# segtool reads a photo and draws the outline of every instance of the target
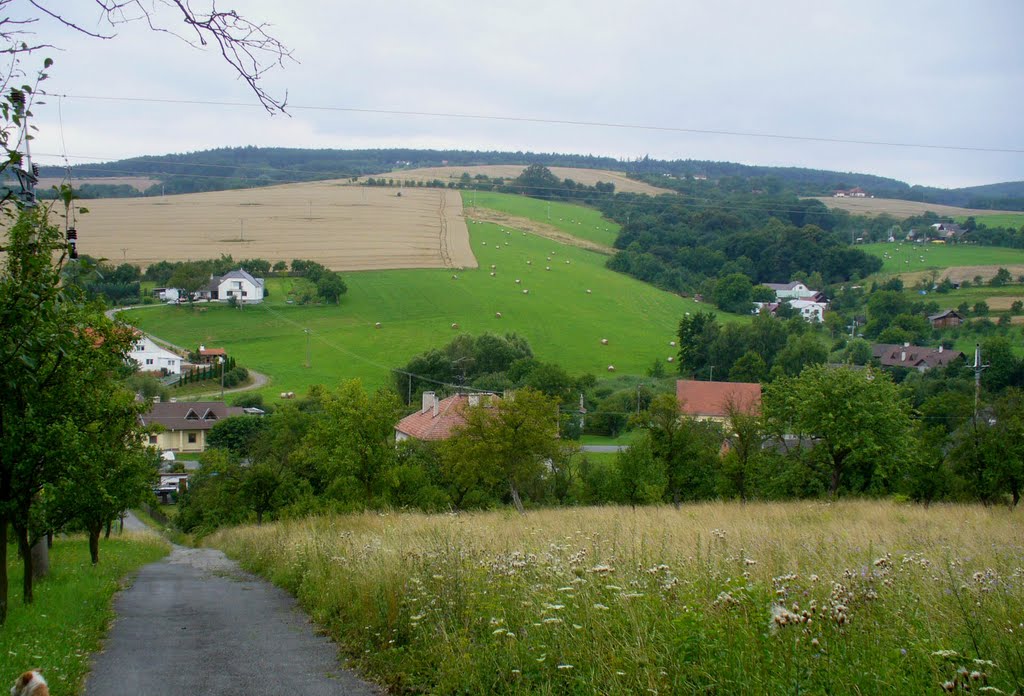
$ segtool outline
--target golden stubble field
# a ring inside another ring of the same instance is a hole
[[[125,261],[145,267],[160,260],[176,261],[214,258],[227,253],[236,259],[259,258],[271,260],[313,259],[332,269],[342,271],[417,268],[457,268],[476,267],[458,191],[432,189],[398,190],[350,186],[329,181],[151,198],[83,200],[90,212],[77,218],[80,253],[120,263]]]
[[[481,173],[491,178],[501,177],[507,179],[513,179],[519,176],[526,167],[522,165],[480,165],[478,166],[454,166],[422,168],[396,171],[380,175],[371,175],[374,179],[392,178],[396,181],[429,181],[437,179],[447,182],[459,180],[464,172],[473,177]],[[605,170],[559,167],[548,167],[552,174],[561,179],[568,179],[591,186],[599,182],[614,183],[616,192],[627,192],[654,195],[673,193],[669,190],[655,187],[648,184],[630,179],[621,173]]]
[[[818,197],[815,199],[820,201],[830,208],[835,208],[848,211],[854,214],[868,216],[886,214],[899,218],[921,215],[929,211],[941,216],[955,217],[990,215],[999,211],[964,208],[938,204],[925,203],[895,199],[875,198],[852,198]]]

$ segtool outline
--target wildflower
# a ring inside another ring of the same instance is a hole
[[[541,621],[546,624],[563,623],[561,619],[557,617],[547,617]]]
[[[973,662],[975,665],[987,667],[991,668],[995,668],[996,664],[990,660],[980,659],[974,659]]]
[[[941,686],[942,690],[948,692],[953,692],[956,686],[955,682],[951,680],[946,680],[948,681],[943,682]]]
[[[615,568],[607,564],[598,564],[591,568],[590,572],[598,574],[610,574],[615,572]]]
[[[564,609],[564,605],[560,604],[554,604],[544,603],[543,606],[546,609],[557,611],[558,610]]]
[[[539,662],[543,662],[546,658],[546,654],[542,654],[540,657],[536,658],[536,661]]]
[[[492,632],[492,635],[501,635],[505,633],[506,629],[502,628],[498,628]]]
[[[561,664],[557,665],[557,670],[569,670],[573,669],[573,665],[569,664]]]
[[[816,648],[820,647],[820,642],[818,638],[813,638],[811,641],[811,645]]]
[[[418,614],[410,617],[411,622],[412,621],[417,622],[425,618],[425,614]]]
[[[971,671],[969,675],[969,679],[976,681],[982,679],[984,675],[980,671],[974,670],[976,671]]]
[[[595,603],[593,606],[594,609],[605,611],[609,610],[609,607],[603,604],[599,603]]]
[[[932,656],[938,657],[951,660],[959,658],[959,656],[957,652],[953,650],[943,649],[944,650],[939,650],[932,653]]]

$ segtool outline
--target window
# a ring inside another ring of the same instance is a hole
[[[158,440],[158,436],[156,435],[149,435],[149,444],[154,445],[156,445]]]
[[[195,444],[197,441],[197,434],[195,433],[188,433],[188,442],[191,444]]]
[[[146,360],[146,364],[148,365],[152,365],[154,363],[154,359],[150,358],[147,358]]]
[[[186,420],[199,420],[199,416],[194,410],[190,408],[186,414],[185,417]]]

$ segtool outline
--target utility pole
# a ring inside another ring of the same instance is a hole
[[[223,402],[224,396],[224,384],[225,362],[225,358],[222,356],[219,357],[220,371],[220,397]]]
[[[982,371],[990,366],[982,363],[980,343],[976,343],[976,348],[973,368],[975,376],[975,392],[974,415],[975,421],[977,418],[980,393],[980,382]]]
[[[708,379],[709,382],[713,381],[713,371],[715,366],[711,365],[713,366],[710,366],[709,380]]]
[[[310,331],[308,328],[304,328],[303,330],[306,336],[306,361],[305,368],[311,368],[310,351]]]

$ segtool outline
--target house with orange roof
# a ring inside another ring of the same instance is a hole
[[[399,421],[395,428],[396,443],[410,438],[425,441],[440,441],[448,439],[455,429],[466,423],[465,409],[481,405],[489,405],[498,399],[496,395],[484,393],[456,394],[440,400],[435,392],[423,392],[421,409]]]
[[[699,381],[691,380],[678,380],[676,396],[682,414],[700,420],[727,421],[730,404],[747,413],[756,413],[760,411],[761,397],[761,384],[755,383]]]

